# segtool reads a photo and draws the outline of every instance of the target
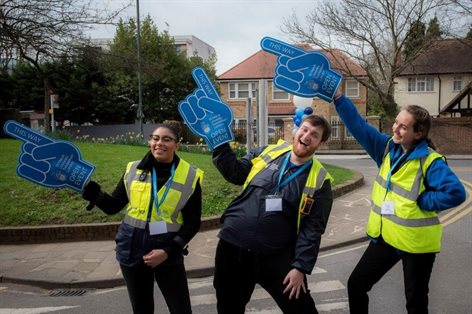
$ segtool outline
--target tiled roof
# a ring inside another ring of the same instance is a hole
[[[233,80],[256,79],[268,79],[274,77],[274,72],[276,61],[276,56],[267,52],[260,50],[222,74],[217,78],[220,80]]]
[[[218,80],[233,80],[266,79],[270,79],[274,77],[274,70],[276,65],[277,57],[270,53],[261,50],[257,52],[225,72],[218,76]],[[327,56],[330,61],[332,68],[340,72],[344,75],[348,72],[344,70],[346,65],[350,70],[353,76],[364,76],[366,75],[365,71],[350,58],[340,50],[334,49],[328,52],[324,51],[325,56]],[[302,49],[309,50],[312,49],[306,45],[301,45]]]
[[[411,65],[405,68],[400,75],[407,75],[444,74],[467,73],[472,73],[472,41],[468,41],[457,39],[448,39],[435,42],[426,51],[421,54],[413,61]]]

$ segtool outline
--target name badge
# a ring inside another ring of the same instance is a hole
[[[150,235],[162,234],[167,233],[167,226],[166,222],[162,221],[157,221],[159,222],[151,222],[149,223],[149,227]]]
[[[386,215],[394,215],[394,201],[384,201],[383,203],[382,201],[381,214]]]
[[[266,197],[266,201],[265,203],[266,211],[282,211],[282,199],[280,196],[276,195],[269,195],[267,196]]]

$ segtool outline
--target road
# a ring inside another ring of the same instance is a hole
[[[470,267],[472,263],[472,204],[468,204],[448,212],[441,217],[444,228],[442,252],[437,256],[430,284],[430,314],[456,314],[468,313],[472,307],[472,271]],[[9,284],[0,284],[0,314],[65,313],[69,314],[82,313],[132,313],[125,286],[112,289],[62,290],[44,290],[39,288]],[[323,252],[319,256],[317,266],[312,275],[308,276],[309,287],[320,313],[349,313],[347,299],[346,283],[350,273],[365,249],[367,243],[359,243],[351,246]],[[401,264],[397,264],[370,292],[370,313],[396,314],[405,312],[404,305],[403,284]],[[216,313],[215,294],[212,285],[212,277],[189,279],[190,292],[194,313],[209,314]],[[357,170],[363,173],[367,184],[371,184],[376,172],[374,163],[369,159],[358,159],[332,158],[325,160],[320,156],[321,161]],[[281,313],[274,302],[264,290],[257,287],[247,308],[247,313]],[[449,164],[464,182],[470,191],[472,188],[472,160],[450,160]],[[167,313],[162,296],[155,288],[156,313]],[[363,189],[363,194],[356,193],[356,201],[364,201],[369,199],[369,189]]]

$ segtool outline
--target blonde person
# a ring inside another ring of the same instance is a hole
[[[111,195],[101,190],[100,185],[92,180],[84,189],[83,198],[88,200],[106,213],[112,215],[126,208],[126,214],[116,236],[116,256],[125,280],[134,313],[154,313],[153,287],[155,281],[160,289],[171,313],[191,313],[191,307],[184,261],[188,243],[198,231],[201,223],[201,187],[203,172],[188,163],[176,154],[179,144],[179,132],[170,124],[161,124],[153,131],[149,141],[150,151],[140,160],[128,163],[125,172]]]

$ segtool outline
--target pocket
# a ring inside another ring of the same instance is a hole
[[[139,206],[140,203],[141,205],[142,197],[144,196],[145,192],[145,182],[133,181],[130,186],[130,192],[129,196],[130,198],[129,202],[134,206],[140,207]]]
[[[122,222],[115,237],[116,249],[117,259],[120,261],[128,261],[132,253],[132,246],[134,234],[135,227],[132,226]]]

